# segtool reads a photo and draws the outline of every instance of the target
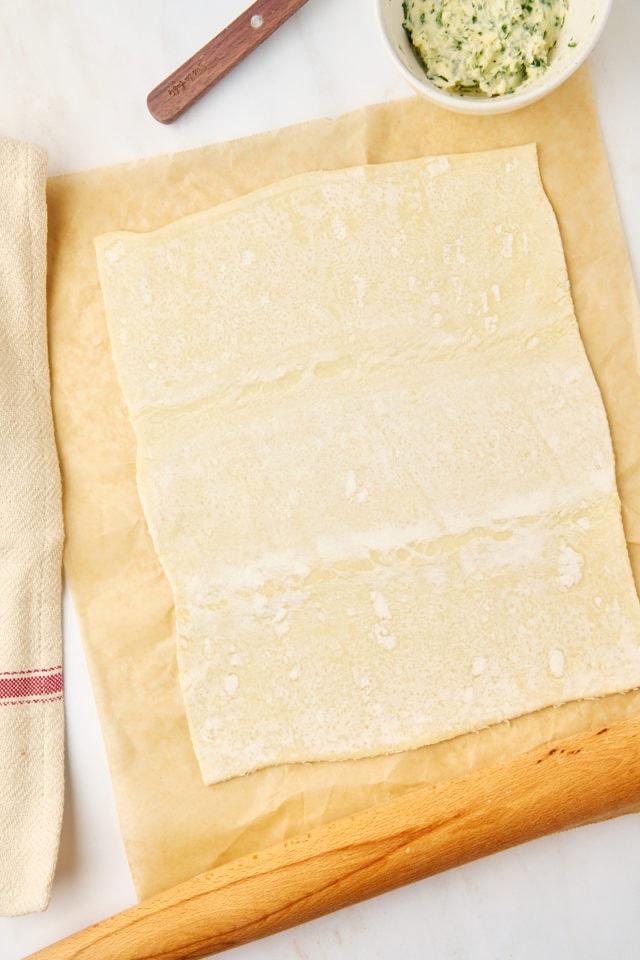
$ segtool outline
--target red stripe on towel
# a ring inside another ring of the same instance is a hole
[[[58,667],[58,672],[53,673],[49,670],[16,672],[0,674],[0,700],[35,700],[47,698],[55,694],[61,694],[63,690],[63,674]]]

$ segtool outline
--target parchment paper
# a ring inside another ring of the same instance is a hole
[[[640,692],[554,708],[448,742],[399,755],[348,762],[281,766],[210,787],[203,786],[190,741],[177,677],[171,591],[153,551],[137,495],[135,476],[135,443],[113,367],[96,269],[93,236],[115,229],[148,230],[279,179],[308,170],[537,142],[544,185],[559,219],[581,333],[604,398],[613,437],[625,528],[636,584],[640,586],[640,438],[636,423],[640,406],[639,309],[587,75],[584,69],[552,96],[521,112],[491,119],[454,116],[431,107],[418,98],[363,109],[334,121],[321,121],[177,155],[52,179],[49,185],[49,303],[54,412],[63,476],[67,540],[64,561],[81,627],[109,758],[125,844],[137,893],[145,897],[217,864],[388,798],[426,782],[441,781],[516,755],[535,745],[640,711]]]

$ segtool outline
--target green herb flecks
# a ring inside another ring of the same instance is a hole
[[[540,75],[547,69],[550,55],[556,45],[566,17],[568,0],[435,0],[403,0],[404,26],[428,76],[436,85],[461,92],[481,92],[493,96],[511,92]],[[576,45],[572,37],[569,46]]]

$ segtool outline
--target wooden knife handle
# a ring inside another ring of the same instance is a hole
[[[276,932],[391,889],[542,835],[629,811],[640,801],[640,715],[613,725],[540,747],[508,762],[441,784],[422,788],[249,857],[244,857],[194,878],[33,955],[32,960],[194,960]]]
[[[304,4],[307,0],[257,0],[248,9],[155,88],[147,97],[147,106],[153,117],[163,123],[171,123],[277,29]]]

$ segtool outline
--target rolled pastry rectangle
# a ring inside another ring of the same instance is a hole
[[[211,783],[274,764],[371,756],[433,743],[553,704],[630,689],[640,684],[640,611],[625,546],[606,414],[578,333],[557,223],[540,181],[534,146],[471,155],[430,158],[300,176],[145,235],[114,233],[97,239],[99,268],[115,362],[136,434],[138,486],[151,534],[175,596],[180,674],[191,736],[205,782]]]

